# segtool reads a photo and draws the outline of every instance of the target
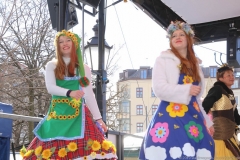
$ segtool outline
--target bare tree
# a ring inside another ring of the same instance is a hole
[[[118,63],[116,62],[118,62],[120,58],[119,53],[124,46],[126,44],[120,44],[118,47],[114,46],[113,49],[110,54],[106,55],[106,68],[107,74],[108,76],[112,76],[119,68]]]
[[[0,60],[1,68],[0,72],[1,76],[0,86],[0,101],[1,101],[13,104],[14,109],[14,113],[32,116],[37,116],[46,113],[48,106],[49,106],[50,96],[47,92],[45,87],[44,76],[42,71],[47,62],[54,57],[53,37],[54,32],[51,28],[51,23],[48,10],[47,1],[39,0],[32,1],[24,0],[9,0],[9,1],[0,1],[0,19],[2,23],[0,27]],[[29,142],[33,139],[33,135],[32,131],[35,125],[31,122],[25,123],[26,122],[14,121],[13,135],[16,145],[20,145],[25,142]]]

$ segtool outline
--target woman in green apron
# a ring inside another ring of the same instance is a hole
[[[80,46],[80,39],[78,35],[71,32],[63,30],[63,31],[57,33],[55,40],[56,52],[56,58],[58,59],[49,62],[46,67],[46,74],[45,78],[47,90],[52,96],[52,100],[47,114],[44,118],[33,131],[36,136],[26,150],[24,147],[20,150],[24,160],[46,159],[77,160],[108,159],[112,160],[117,159],[115,146],[109,141],[104,138],[103,132],[107,132],[107,128],[105,124],[102,120],[92,88],[91,82],[91,72],[88,66],[83,64]]]

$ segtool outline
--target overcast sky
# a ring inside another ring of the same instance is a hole
[[[169,48],[169,41],[166,37],[166,31],[153,20],[137,7],[130,1],[126,3],[121,2],[115,6],[112,6],[107,9],[107,13],[106,28],[105,38],[109,45],[115,45],[117,49],[119,45],[125,44],[121,50],[117,58],[121,58],[119,59],[118,64],[120,68],[113,77],[108,77],[114,81],[118,81],[118,73],[123,71],[125,69],[137,69],[141,66],[148,66],[153,67],[154,62],[159,53]],[[203,61],[202,65],[206,67],[209,66],[217,65],[214,59],[214,51],[208,50],[210,49],[218,51],[224,53],[221,60],[226,61],[226,56],[224,55],[226,52],[226,40],[221,42],[210,43],[199,46],[195,46],[194,49],[197,55]],[[97,16],[93,17],[85,13],[84,31],[87,35],[85,38],[85,42],[92,37],[95,33],[91,30],[96,23]],[[71,30],[81,35],[82,33],[82,14],[81,10],[77,10],[78,14],[79,25],[78,25]],[[220,63],[219,55],[221,54],[217,53],[217,59]],[[112,1],[108,0],[109,6]],[[202,48],[204,47],[209,48],[209,49]]]

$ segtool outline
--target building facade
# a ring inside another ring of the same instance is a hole
[[[142,66],[138,69],[129,69],[123,70],[123,72],[119,74],[118,89],[123,88],[122,95],[119,104],[119,112],[117,118],[119,128],[119,131],[132,134],[137,133],[144,132],[151,120],[152,116],[156,110],[161,100],[155,96],[152,90],[152,68],[148,66]],[[208,67],[201,67],[204,74],[205,80],[205,90],[202,98],[204,98],[209,90],[213,85],[216,80],[216,74],[218,67],[216,66],[212,66]],[[235,78],[235,82],[232,88],[234,92],[237,103],[238,103],[240,96],[240,84],[239,79],[240,73],[240,69],[236,68],[238,69],[234,69]]]

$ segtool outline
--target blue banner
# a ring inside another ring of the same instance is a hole
[[[10,156],[10,138],[8,137],[0,137],[0,160],[9,160]]]
[[[11,138],[12,136],[12,121],[11,119],[1,118],[0,119],[0,137],[7,137]],[[12,114],[12,106],[8,104],[2,103],[0,101],[0,112]]]

